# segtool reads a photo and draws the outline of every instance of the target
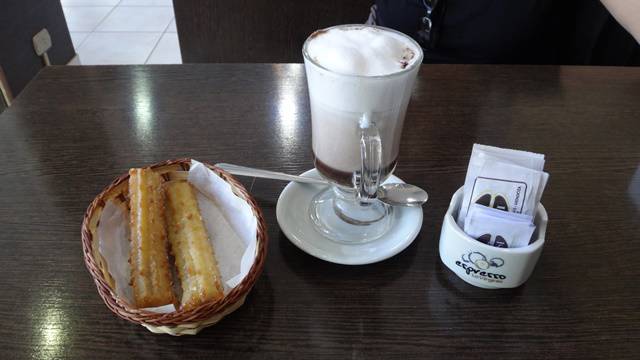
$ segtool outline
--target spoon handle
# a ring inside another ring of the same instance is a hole
[[[218,163],[216,166],[232,174],[236,175],[281,180],[315,184],[328,185],[328,181],[321,179],[292,175],[283,173],[259,169],[224,163]]]

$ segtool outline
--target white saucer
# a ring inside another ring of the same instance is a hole
[[[422,224],[423,214],[421,207],[394,207],[393,215],[395,219],[391,228],[387,233],[378,239],[362,244],[341,244],[325,237],[315,229],[309,214],[309,207],[314,196],[326,187],[321,185],[305,184],[291,182],[285,187],[278,200],[276,212],[279,226],[288,239],[300,249],[313,256],[329,262],[348,265],[360,265],[378,262],[394,256],[410,245],[419,232]],[[321,178],[316,169],[312,169],[302,174],[302,176]],[[386,183],[403,183],[401,179],[392,175],[387,179]]]

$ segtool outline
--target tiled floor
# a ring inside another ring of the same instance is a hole
[[[133,64],[173,64],[182,62],[177,35],[172,4],[172,0],[61,0],[65,16],[71,35],[72,41],[78,55],[69,65]]]

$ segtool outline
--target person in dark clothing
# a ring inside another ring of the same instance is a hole
[[[425,63],[500,63],[636,65],[640,64],[640,1],[618,0],[565,0],[561,1],[545,0],[375,0],[368,23],[396,29],[413,37],[425,50]],[[625,27],[627,32],[619,25],[609,12]]]

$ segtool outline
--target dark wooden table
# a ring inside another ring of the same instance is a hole
[[[350,267],[323,262],[300,251],[280,233],[275,216],[276,199],[285,184],[264,180],[244,180],[264,210],[271,240],[264,271],[244,306],[217,325],[195,336],[175,337],[151,334],[144,328],[119,319],[104,306],[83,263],[80,238],[80,219],[89,203],[113,178],[130,168],[178,157],[192,157],[213,163],[221,161],[295,173],[311,168],[310,123],[306,83],[302,65],[262,65],[55,67],[44,69],[0,118],[0,358],[14,358],[241,358],[352,358],[356,359],[491,358],[639,358],[640,346],[640,69],[630,68],[429,65],[422,68],[408,113],[396,175],[431,192],[420,235],[410,247],[391,259],[373,265]],[[440,263],[438,241],[442,219],[452,193],[462,184],[473,142],[545,152],[551,179],[543,200],[550,217],[546,248],[530,280],[516,290],[482,290],[466,284]]]

